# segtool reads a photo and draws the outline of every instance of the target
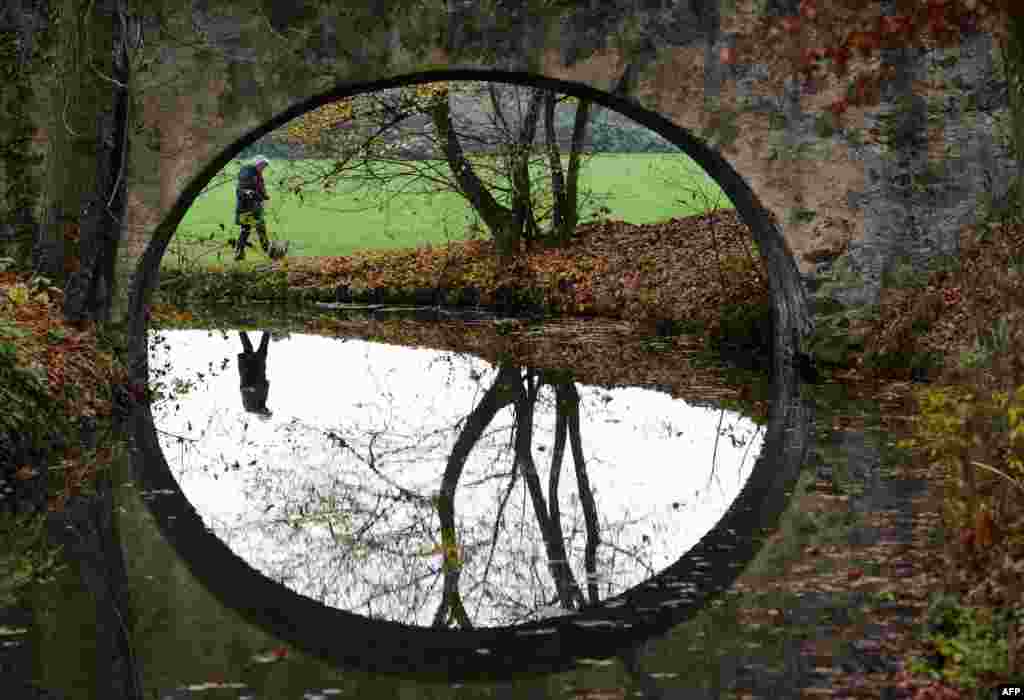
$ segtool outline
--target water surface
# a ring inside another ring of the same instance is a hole
[[[436,501],[456,447],[498,378],[500,368],[471,355],[347,339],[294,334],[265,342],[265,400],[247,407],[242,372],[247,348],[239,331],[167,331],[153,338],[151,364],[160,386],[177,390],[153,410],[162,446],[181,488],[213,532],[258,571],[299,593],[336,608],[414,625],[431,625],[445,600],[444,547]],[[505,625],[560,615],[579,606],[558,601],[557,578],[545,545],[561,538],[572,579],[602,600],[638,584],[678,559],[718,521],[744,484],[760,448],[762,428],[732,411],[692,406],[665,393],[639,387],[609,388],[579,384],[563,373],[553,378],[533,368],[516,367],[505,374],[538,385],[530,403],[531,415],[518,422],[516,404],[503,405],[473,441],[458,480],[454,505],[461,602],[474,626]],[[536,513],[553,514],[551,464],[559,408],[556,394],[569,385],[578,419],[583,465],[576,465],[570,444],[565,445],[556,489],[557,523],[546,523]],[[517,465],[517,426],[526,422],[541,493],[531,493]],[[594,501],[598,537],[587,528],[584,500]],[[250,354],[259,355],[263,333],[247,333]],[[596,540],[596,565],[586,569],[588,539]],[[579,497],[583,474],[586,498]]]

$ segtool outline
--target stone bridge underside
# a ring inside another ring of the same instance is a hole
[[[822,107],[839,95],[838,87],[809,90],[795,84],[774,93],[766,87],[762,66],[722,66],[719,56],[749,13],[721,11],[718,0],[463,1],[373,0],[154,0],[151,15],[143,23],[132,87],[133,135],[128,172],[128,230],[119,254],[135,285],[129,309],[137,319],[155,281],[159,259],[193,198],[241,149],[300,113],[341,96],[411,79],[470,77],[469,71],[505,71],[505,76],[592,97],[672,139],[718,181],[754,234],[769,271],[775,299],[776,340],[801,340],[813,329],[802,278],[814,268],[803,255],[817,246],[839,250],[849,240],[851,267],[862,275],[848,292],[849,299],[873,302],[883,270],[900,254],[918,262],[955,249],[956,232],[973,214],[974,189],[985,188],[983,175],[1006,166],[1000,147],[988,133],[999,99],[992,97],[992,43],[986,35],[973,36],[956,52],[960,61],[943,70],[968,88],[939,94],[939,120],[921,116],[928,104],[919,80],[936,56],[894,52],[902,76],[878,110],[851,113],[850,127],[864,129],[903,94],[914,98],[900,120],[926,138],[903,155],[848,141],[844,130],[827,135],[815,126]],[[902,184],[907,172],[932,163],[945,167],[924,198]],[[723,143],[709,126],[734,125],[735,141]],[[975,117],[960,118],[959,104],[974,93]]]

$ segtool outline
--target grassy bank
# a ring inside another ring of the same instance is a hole
[[[444,244],[449,240],[464,240],[475,217],[464,199],[450,192],[406,194],[389,202],[367,196],[353,184],[341,184],[327,191],[321,186],[305,187],[301,197],[293,192],[297,182],[310,180],[330,166],[326,161],[273,161],[264,174],[271,199],[266,203],[266,219],[272,235],[291,241],[291,252],[298,256],[345,256],[359,250],[385,250]],[[704,190],[713,200],[721,195],[721,207],[730,206],[719,188],[684,154],[597,154],[581,174],[581,192],[589,188],[597,198],[582,209],[584,221],[603,206],[609,210],[608,216],[636,224],[650,223],[701,212],[705,208],[703,200],[690,201],[686,191],[693,188]],[[176,239],[193,242],[212,236],[223,244],[210,250],[222,252],[222,262],[231,259],[224,241],[234,236],[235,178],[240,164],[232,162],[191,206],[180,226]],[[391,183],[391,191],[423,188],[412,177],[403,176]],[[176,248],[173,242],[164,265],[176,265]],[[215,251],[203,258],[209,264],[217,264]],[[448,166],[438,162],[434,164],[442,175]]]

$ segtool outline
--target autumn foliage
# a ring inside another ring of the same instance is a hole
[[[809,81],[831,81],[847,86],[847,94],[831,103],[827,109],[838,117],[854,106],[870,106],[878,103],[881,84],[892,77],[891,70],[879,60],[881,49],[915,47],[928,48],[954,46],[968,33],[979,30],[988,32],[1002,40],[1006,34],[1006,19],[1009,13],[1022,11],[1015,0],[897,0],[894,14],[884,16],[875,0],[801,0],[798,14],[779,17],[756,17],[748,31],[740,32],[736,47],[721,48],[720,59],[723,63],[761,63],[770,67],[770,82],[780,89],[787,77],[796,76]]]
[[[458,294],[472,294],[474,302],[491,306],[503,289],[516,289],[521,302],[559,314],[619,318],[651,323],[664,319],[715,334],[722,330],[724,308],[768,309],[768,284],[750,234],[733,210],[714,214],[675,219],[657,224],[633,225],[618,221],[603,221],[580,225],[571,243],[563,247],[526,250],[509,266],[500,268],[491,241],[454,242],[446,246],[386,251],[368,251],[343,257],[301,259],[287,263],[288,286],[296,290],[345,288],[354,298],[373,299],[375,291],[437,289],[448,299],[465,303],[471,298],[458,299]]]
[[[358,95],[331,102],[299,116],[287,123],[283,128],[282,140],[295,144],[312,145],[318,143],[324,135],[361,117],[366,118],[369,112],[377,108],[367,96]],[[425,113],[431,103],[436,100],[447,98],[450,87],[447,80],[420,84],[401,89],[400,104],[410,113]]]
[[[311,111],[305,113],[287,123],[283,129],[283,140],[294,143],[308,144],[317,142],[322,133],[329,131],[352,119],[354,115],[354,105],[351,97],[334,102],[328,103]]]
[[[53,438],[44,434],[47,430],[66,435],[74,435],[81,418],[102,419],[110,417],[114,411],[114,391],[125,382],[125,374],[112,352],[99,348],[95,326],[78,327],[65,322],[61,311],[62,291],[37,278],[6,272],[0,274],[0,403],[5,407],[0,413],[0,433],[32,437],[41,444]],[[110,447],[88,452],[72,445],[51,456],[54,472],[60,476],[61,485],[51,493],[50,509],[59,509],[67,499],[89,484],[98,467],[110,461]],[[29,464],[15,464],[14,478],[20,483],[48,477]]]

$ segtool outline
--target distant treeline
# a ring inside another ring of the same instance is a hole
[[[596,153],[643,153],[676,152],[678,148],[654,132],[619,114],[602,109],[596,109],[589,126],[586,150]],[[244,160],[261,154],[273,159],[284,159],[289,160],[316,157],[307,147],[275,139],[273,134],[269,134],[244,150],[238,157]],[[573,113],[567,109],[559,109],[556,113],[556,133],[561,146],[567,152],[572,126]],[[439,154],[431,153],[429,147],[425,145],[421,148],[407,149],[403,156],[410,158],[437,158]],[[467,142],[466,150],[470,152],[487,152],[488,149]],[[538,135],[538,146],[543,142]]]

